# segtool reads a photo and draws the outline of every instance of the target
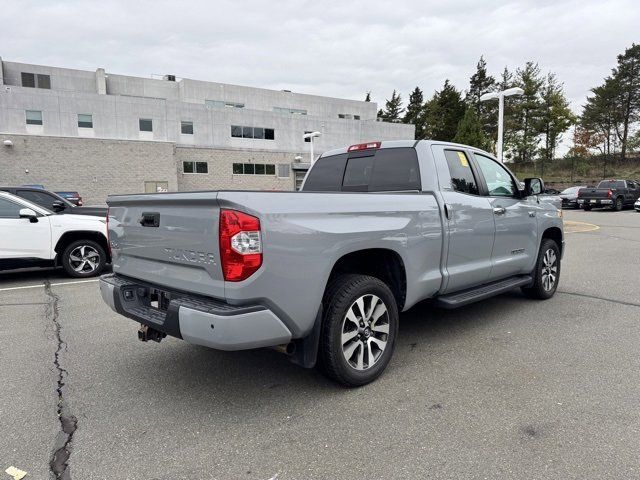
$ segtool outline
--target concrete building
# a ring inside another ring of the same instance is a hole
[[[43,184],[50,190],[78,190],[89,203],[103,203],[107,194],[163,190],[242,189],[269,189],[292,190],[300,183],[309,164],[309,144],[302,135],[318,130],[322,135],[314,140],[315,155],[332,148],[366,141],[414,138],[414,125],[377,121],[377,104],[370,102],[348,100],[179,78],[169,74],[159,78],[143,78],[106,73],[104,69],[86,71],[3,61],[0,57],[0,184]]]

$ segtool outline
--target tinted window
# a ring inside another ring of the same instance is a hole
[[[181,121],[181,134],[186,135],[193,135],[193,122],[189,121]]]
[[[420,190],[420,182],[418,161],[416,152],[414,148],[393,148],[389,149],[381,149],[376,151],[373,171],[369,187],[369,191],[389,191]]]
[[[267,175],[275,175],[275,165],[271,164],[266,164],[265,169]]]
[[[341,188],[342,180],[348,155],[345,152],[344,154],[334,155],[318,159],[309,173],[304,185],[304,191],[339,191]]]
[[[19,212],[22,207],[21,206],[3,198],[0,198],[0,218],[19,218]]]
[[[274,129],[266,128],[264,130],[264,138],[268,140],[274,140],[275,136],[274,133]]]
[[[15,192],[18,196],[23,198],[45,208],[50,209],[52,208],[52,203],[55,201],[60,201],[60,200],[52,196],[42,192],[34,191],[23,190],[19,190]]]
[[[601,188],[618,189],[625,188],[625,185],[623,181],[607,180],[603,180],[598,184],[597,188]]]
[[[196,162],[196,173],[208,173],[208,163],[206,162]]]
[[[237,138],[242,138],[242,126],[231,126],[231,136]]]
[[[468,194],[479,195],[478,184],[466,155],[463,151],[455,150],[445,150],[445,156],[448,166],[451,178],[451,188],[455,191]]]
[[[342,186],[342,191],[368,191],[373,169],[375,155],[370,155],[368,156],[348,158]]]
[[[496,161],[488,157],[474,153],[475,158],[478,163],[487,184],[489,196],[507,196],[511,197],[516,195],[516,187],[512,177],[506,169]]]

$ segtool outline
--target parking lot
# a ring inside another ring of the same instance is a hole
[[[4,379],[0,393],[0,448],[1,470],[13,465],[28,472],[28,478],[48,479],[53,450],[70,447],[68,478],[197,479],[532,478],[640,478],[640,356],[637,349],[640,342],[640,214],[630,211],[565,212],[567,246],[558,294],[547,302],[527,300],[517,291],[451,312],[423,304],[402,315],[396,354],[383,378],[360,389],[342,389],[316,372],[295,367],[276,351],[219,352],[167,337],[161,344],[138,342],[135,323],[113,313],[102,301],[95,280],[72,282],[57,271],[0,274],[0,356]],[[64,432],[57,412],[63,415]]]

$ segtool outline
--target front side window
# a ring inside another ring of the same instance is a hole
[[[516,187],[512,177],[506,169],[496,161],[488,157],[474,153],[474,157],[478,163],[487,184],[488,192],[489,196],[502,196],[511,197],[516,196]]]
[[[93,128],[92,115],[90,114],[78,114],[78,127],[81,128]]]
[[[193,135],[193,122],[191,121],[181,121],[181,134],[186,135]]]
[[[47,209],[52,209],[52,204],[56,201],[60,201],[59,199],[48,194],[43,192],[39,192],[31,190],[18,190],[16,193],[18,196]]]
[[[153,130],[153,126],[152,119],[139,119],[139,130],[142,132],[152,132]]]
[[[19,218],[19,212],[22,207],[19,205],[6,199],[0,197],[0,218]]]
[[[29,125],[43,125],[43,121],[42,112],[40,111],[27,110],[26,113],[26,124]]]
[[[445,150],[445,156],[450,174],[451,178],[451,188],[455,191],[468,194],[479,195],[478,183],[475,177],[467,157],[463,151],[457,150]]]

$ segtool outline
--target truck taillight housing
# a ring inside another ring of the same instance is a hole
[[[260,229],[260,222],[258,218],[236,210],[222,209],[220,213],[219,238],[219,247],[224,280],[234,282],[245,280],[258,270],[262,264],[262,247]]]
[[[612,191],[613,190],[609,189],[607,195],[610,199],[612,196]]]
[[[109,226],[110,209],[109,207],[107,208],[106,221],[107,243],[108,253],[110,258],[111,257],[112,259],[112,252],[110,239]]]

